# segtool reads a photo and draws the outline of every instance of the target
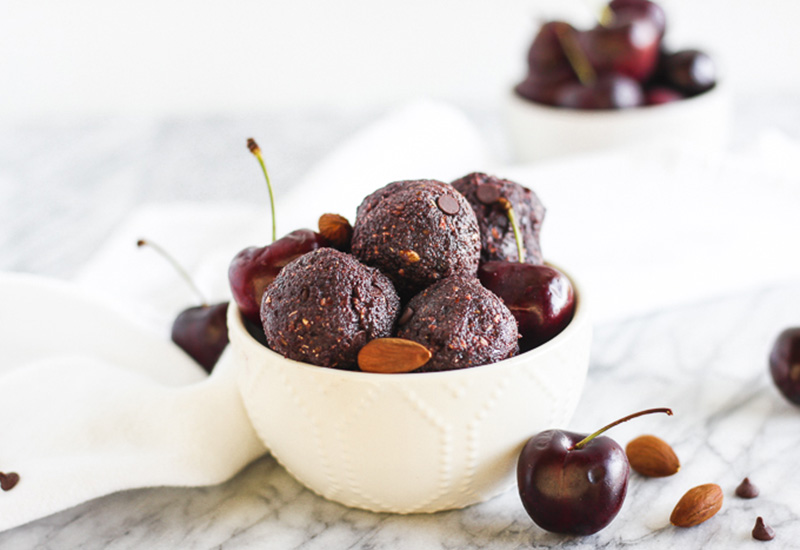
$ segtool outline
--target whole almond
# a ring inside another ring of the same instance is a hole
[[[711,518],[721,509],[723,501],[723,493],[720,487],[716,484],[711,483],[698,486],[691,489],[681,498],[675,507],[670,517],[670,522],[674,525],[680,527],[689,527],[697,525]]]
[[[631,468],[643,476],[652,477],[665,477],[673,475],[680,470],[680,461],[671,447],[664,440],[652,435],[642,435],[630,441],[626,447],[626,452]]]
[[[412,371],[426,364],[433,354],[425,347],[417,342],[400,338],[380,338],[369,341],[360,351],[357,360],[362,371],[378,373],[403,373]]]
[[[353,229],[347,218],[337,214],[326,213],[321,216],[318,221],[318,228],[321,235],[330,242],[333,247],[340,250],[349,250]]]

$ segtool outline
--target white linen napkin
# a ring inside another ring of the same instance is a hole
[[[223,358],[210,377],[166,339],[138,325],[106,303],[74,285],[28,275],[0,275],[0,354],[0,470],[19,474],[21,480],[11,490],[0,492],[0,531],[118,490],[161,485],[187,486],[215,484],[225,480],[265,451],[247,419],[234,381],[230,362]]]

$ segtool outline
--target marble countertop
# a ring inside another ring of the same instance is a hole
[[[773,547],[787,548],[800,538],[800,479],[794,450],[800,445],[799,411],[780,397],[768,378],[766,355],[776,331],[798,320],[800,283],[637,318],[597,328],[586,391],[570,426],[583,432],[632,411],[654,406],[671,406],[676,415],[641,418],[620,426],[611,435],[622,444],[643,433],[656,434],[672,444],[683,465],[674,477],[653,480],[632,474],[627,499],[615,521],[599,534],[584,538],[565,538],[544,532],[529,520],[514,489],[494,499],[462,510],[426,515],[399,516],[354,510],[322,499],[304,488],[269,456],[258,459],[232,480],[219,486],[195,489],[156,488],[114,494],[0,534],[0,547],[23,548],[329,548],[610,548],[751,548],[750,530],[759,514],[777,530]],[[720,484],[726,497],[720,514],[700,526],[682,530],[669,525],[669,513],[682,494],[693,486],[710,482]],[[758,498],[746,501],[734,496],[734,489],[746,475],[762,490]]]
[[[782,399],[768,377],[767,354],[774,338],[784,327],[800,324],[800,280],[597,326],[587,384],[570,429],[587,432],[630,412],[656,406],[672,407],[676,415],[645,417],[620,426],[610,435],[623,445],[639,434],[653,433],[671,443],[681,460],[683,469],[673,477],[655,480],[632,474],[627,499],[617,519],[601,533],[585,538],[560,537],[540,530],[525,514],[515,490],[467,509],[427,515],[399,516],[358,511],[327,501],[305,489],[269,456],[257,460],[226,484],[198,489],[157,488],[116,493],[0,534],[1,548],[432,548],[750,548],[757,544],[749,534],[758,515],[777,530],[773,548],[797,547],[800,540],[800,476],[793,451],[800,446],[800,411]],[[314,160],[376,113],[312,115],[264,115],[252,118],[140,121],[121,120],[73,121],[22,124],[0,130],[0,269],[39,273],[70,279],[125,214],[140,204],[189,198],[262,200],[263,190],[231,185],[253,161],[240,153],[243,135],[262,135],[261,146],[273,154],[273,180],[287,186]],[[723,508],[713,519],[692,529],[670,527],[669,514],[680,496],[692,486],[712,482],[721,485],[725,496]],[[800,110],[788,97],[780,101],[750,100],[738,112],[736,140],[743,140],[761,124],[775,124],[797,135]],[[493,138],[500,152],[504,141],[492,113],[476,110],[471,113]],[[758,499],[737,499],[733,490],[746,475],[762,490]]]

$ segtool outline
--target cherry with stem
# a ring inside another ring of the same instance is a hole
[[[520,336],[520,351],[524,352],[534,348],[548,341],[564,330],[573,318],[575,307],[575,294],[571,283],[565,274],[551,266],[525,263],[525,251],[521,234],[512,205],[505,197],[499,197],[496,202],[507,214],[514,234],[518,252],[518,261],[489,261],[479,266],[478,277],[483,285],[502,299],[516,319]]]
[[[569,63],[576,75],[581,85],[588,87],[593,86],[597,79],[597,75],[579,41],[577,33],[573,28],[566,26],[560,26],[555,29],[555,33]]]
[[[151,241],[141,239],[136,242],[138,247],[149,246],[172,265],[175,270],[199,298],[200,305],[188,308],[181,312],[173,322],[170,338],[208,372],[211,372],[229,341],[228,337],[226,317],[228,302],[210,305],[186,270],[162,247]]]
[[[232,296],[242,315],[247,321],[260,327],[260,314],[261,302],[265,289],[272,283],[284,266],[304,254],[330,244],[321,234],[308,229],[298,229],[276,240],[275,202],[271,184],[261,151],[254,139],[250,137],[247,141],[248,148],[258,160],[263,170],[269,192],[272,221],[272,243],[261,247],[251,246],[240,251],[231,261],[228,273]]]
[[[616,441],[600,434],[619,424],[640,416],[658,413],[673,414],[670,408],[653,408],[626,416],[588,435],[557,429],[546,430],[532,437],[525,445],[520,454],[517,466],[517,478],[520,497],[526,510],[535,523],[544,529],[552,532],[571,535],[590,535],[604,528],[616,517],[625,499],[630,472],[630,466],[626,453]]]

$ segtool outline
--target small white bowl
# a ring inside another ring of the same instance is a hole
[[[689,147],[712,154],[721,152],[727,141],[731,115],[729,95],[724,86],[718,83],[713,89],[694,97],[662,105],[613,110],[582,110],[552,107],[523,99],[512,90],[506,100],[505,118],[517,159],[521,162],[534,162],[572,154],[589,152],[623,146],[637,146],[648,143],[662,143]]]
[[[580,397],[588,368],[592,329],[585,297],[576,285],[576,311],[572,322],[554,339],[533,350],[494,364],[448,372],[393,374],[354,372],[318,367],[287,359],[258,343],[245,329],[238,310],[233,303],[228,312],[230,343],[237,365],[239,389],[253,426],[274,457],[302,484],[325,498],[350,506],[378,512],[417,513],[459,508],[489,499],[514,486],[516,458],[527,439],[541,430],[567,426]]]

